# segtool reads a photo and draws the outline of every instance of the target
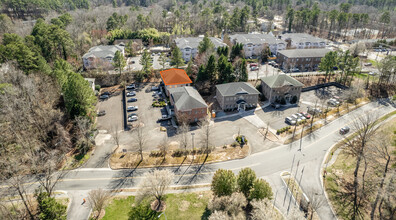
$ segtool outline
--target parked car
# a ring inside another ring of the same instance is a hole
[[[257,67],[259,65],[256,63],[252,63],[248,66],[252,68],[253,67]]]
[[[296,123],[297,122],[290,117],[286,117],[285,120],[285,122],[291,125],[295,125]]]
[[[110,96],[112,94],[109,92],[104,92],[100,95],[106,95]]]
[[[305,120],[306,118],[303,114],[299,113],[296,113],[296,114],[301,120]]]
[[[372,66],[372,63],[364,63],[364,66]]]
[[[104,110],[100,110],[99,112],[98,110],[97,116],[102,116],[106,115],[106,111]]]
[[[136,88],[135,85],[136,84],[131,84],[127,86],[126,87],[127,90],[131,90]]]
[[[137,100],[137,98],[131,98],[126,101],[128,102],[136,102]]]
[[[311,117],[311,115],[305,112],[300,112],[306,119],[310,119]]]
[[[127,97],[134,96],[137,94],[134,92],[128,92],[127,95]]]
[[[289,70],[292,72],[297,72],[301,71],[297,68],[293,68]]]
[[[138,106],[128,106],[127,109],[127,111],[134,111],[138,110]]]
[[[162,94],[162,92],[160,91],[156,92],[155,93],[155,94],[161,96]]]
[[[132,113],[128,115],[128,119],[129,118],[133,116],[137,116],[137,114],[136,113]]]
[[[159,90],[159,87],[155,86],[152,86],[151,89],[151,91],[155,91]]]
[[[138,116],[130,116],[132,117],[128,117],[128,122],[130,122],[138,120]]]
[[[341,135],[344,135],[350,131],[350,128],[348,126],[344,126],[346,127],[341,128],[339,132]]]
[[[251,71],[255,71],[260,69],[256,66],[252,66],[254,67],[251,67]]]
[[[332,106],[337,106],[341,103],[335,99],[330,99],[330,101],[329,99],[327,103]]]
[[[106,99],[110,98],[109,97],[109,95],[101,95],[99,98],[103,100]]]
[[[153,53],[152,52],[151,56],[155,56],[157,54]]]
[[[313,114],[321,114],[322,112],[322,110],[318,108],[309,108],[308,111],[308,113]]]

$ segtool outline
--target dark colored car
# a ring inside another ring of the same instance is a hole
[[[341,128],[339,132],[340,132],[341,135],[343,135],[347,134],[350,130],[351,129],[347,126],[346,126],[342,128]]]
[[[137,100],[137,98],[131,98],[126,101],[128,102],[136,102]]]
[[[111,95],[110,92],[105,92],[100,95],[106,95],[110,96]]]
[[[109,95],[102,95],[98,98],[103,99],[108,99],[109,97]]]

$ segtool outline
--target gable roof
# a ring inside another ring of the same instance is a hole
[[[271,34],[264,34],[256,33],[253,33],[249,34],[239,34],[229,35],[230,39],[239,43],[241,43],[245,45],[250,43],[253,44],[258,45],[266,43],[271,44],[276,44],[281,43],[285,44],[285,41],[277,38]]]
[[[84,53],[83,58],[86,59],[91,57],[95,58],[113,58],[117,50],[121,52],[124,51],[124,47],[123,46],[115,45],[100,45],[90,48],[89,50],[85,55]]]
[[[324,57],[327,53],[331,51],[332,50],[322,48],[320,49],[298,49],[282,50],[278,51],[278,53],[284,55],[285,57],[292,58],[310,58],[314,57],[315,58],[320,58]]]
[[[185,48],[198,48],[199,43],[203,40],[204,37],[187,37],[185,38],[177,38],[174,40],[176,44],[177,47],[182,49]],[[214,44],[215,48],[224,46],[228,46],[224,43],[223,43],[221,39],[213,37],[208,37],[211,41]]]
[[[288,39],[296,43],[303,43],[307,42],[316,43],[321,43],[321,42],[325,43],[326,40],[304,33],[286,33],[282,35],[281,34],[281,38],[285,40]]]
[[[284,74],[277,74],[279,75],[275,75],[261,78],[261,81],[268,85],[271,88],[277,88],[285,86],[292,86],[301,87],[305,85],[288,75]]]
[[[198,108],[206,108],[208,107],[206,103],[198,92],[194,87],[188,86],[183,86],[185,87],[180,87],[169,89],[170,95],[173,100],[177,110],[181,110],[183,111],[190,110]]]
[[[260,94],[260,92],[250,84],[245,82],[231,82],[233,83],[228,83],[216,85],[216,87],[222,95],[223,96],[233,96],[239,94]]]
[[[165,71],[160,71],[161,77],[165,85],[169,85],[186,84],[192,83],[191,79],[188,76],[186,72],[182,69],[181,69],[171,68],[173,69],[163,70]]]

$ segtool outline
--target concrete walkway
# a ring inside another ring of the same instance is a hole
[[[87,220],[89,217],[91,212],[91,208],[88,201],[88,190],[81,190],[79,191],[68,191],[68,195],[71,201],[67,213],[67,219],[70,220]],[[85,201],[87,202],[83,203],[83,199],[87,200]]]

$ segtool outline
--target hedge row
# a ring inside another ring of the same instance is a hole
[[[291,129],[291,126],[287,126],[283,128],[277,130],[277,135],[278,135],[287,131]]]

